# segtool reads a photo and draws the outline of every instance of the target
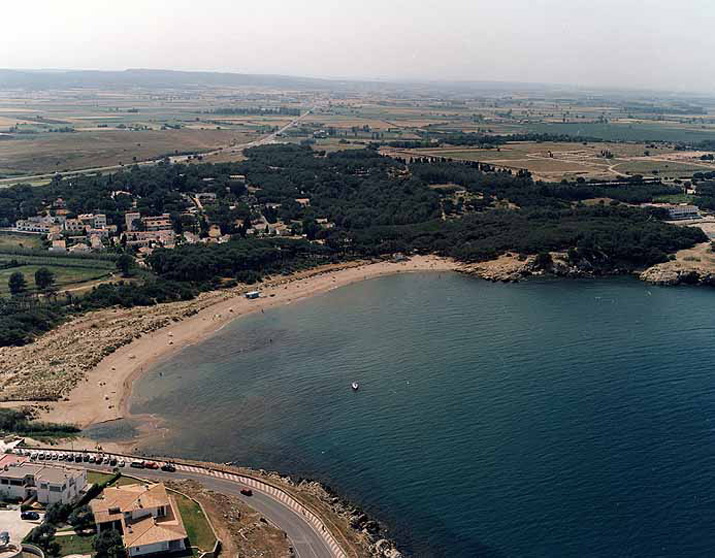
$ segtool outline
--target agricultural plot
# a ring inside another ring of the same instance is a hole
[[[233,144],[243,144],[255,138],[257,134],[221,130],[181,129],[183,130],[141,131],[115,130],[92,132],[79,132],[68,134],[40,134],[0,142],[0,172],[11,175],[29,173],[40,173],[112,166],[121,164],[128,165],[136,161],[148,160],[175,154],[208,151]]]
[[[115,270],[115,265],[113,261],[97,260],[86,258],[58,257],[50,257],[30,255],[6,254],[0,253],[0,296],[9,294],[8,281],[12,273],[19,272],[23,274],[30,291],[35,291],[34,273],[42,267],[47,267],[55,276],[55,284],[59,290],[75,289],[87,283],[110,279]]]

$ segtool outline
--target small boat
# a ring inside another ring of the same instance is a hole
[[[357,391],[359,389],[359,385],[358,382],[352,382],[351,386],[354,391]]]

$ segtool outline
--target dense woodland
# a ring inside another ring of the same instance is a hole
[[[0,227],[34,214],[61,196],[72,213],[104,211],[111,223],[123,228],[123,213],[135,205],[143,214],[170,213],[177,231],[204,229],[210,220],[233,237],[224,244],[185,244],[171,250],[158,248],[147,260],[149,268],[123,283],[101,286],[79,298],[60,294],[40,300],[29,296],[0,300],[0,345],[23,344],[73,313],[117,305],[127,307],[190,299],[203,290],[259,281],[266,276],[290,272],[328,262],[403,253],[433,253],[471,262],[491,259],[509,250],[527,255],[566,250],[571,264],[595,273],[626,271],[666,261],[671,253],[708,239],[699,229],[664,224],[662,211],[629,205],[651,201],[658,196],[680,193],[680,189],[635,178],[617,183],[536,183],[528,172],[510,173],[484,164],[422,159],[407,161],[381,156],[375,148],[326,153],[295,145],[273,145],[246,150],[247,160],[239,163],[182,165],[165,163],[154,166],[135,167],[113,174],[58,178],[45,188],[21,186],[0,190]],[[295,238],[256,238],[245,235],[249,227],[259,217],[291,224]],[[198,221],[181,213],[192,204],[185,194],[212,191],[218,199]],[[697,186],[706,207],[715,207],[715,183],[704,176]],[[611,202],[587,206],[583,200],[608,198]]]

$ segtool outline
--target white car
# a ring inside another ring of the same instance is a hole
[[[119,460],[118,462],[118,466],[121,467],[125,467],[126,464],[124,460]]]

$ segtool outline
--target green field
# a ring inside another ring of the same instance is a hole
[[[29,290],[34,291],[35,287],[34,278],[35,272],[42,267],[48,267],[55,275],[55,284],[59,290],[80,286],[84,283],[108,278],[115,269],[114,262],[106,260],[95,260],[87,258],[55,257],[36,255],[28,255],[0,253],[0,265],[16,260],[22,265],[0,269],[0,295],[9,293],[8,280],[15,271],[23,274],[27,282]]]
[[[215,544],[216,540],[207,519],[198,504],[192,500],[180,494],[172,493],[176,499],[188,536],[191,546],[196,547],[203,551],[208,551],[212,550]]]

